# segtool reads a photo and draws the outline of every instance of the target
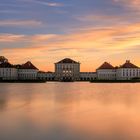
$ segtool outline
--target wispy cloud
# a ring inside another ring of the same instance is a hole
[[[38,34],[36,35],[28,36],[31,40],[33,42],[45,42],[52,39],[57,37],[57,35],[55,34]]]
[[[86,67],[87,71],[91,66],[90,62],[84,61],[89,59],[93,60],[101,59],[101,62],[108,58],[110,59],[115,56],[117,57],[118,54],[123,54],[122,58],[126,59],[126,58],[130,56],[130,52],[133,48],[133,52],[135,52],[135,58],[139,58],[138,57],[139,52],[136,50],[135,46],[140,46],[140,23],[131,23],[133,24],[123,25],[119,25],[107,27],[100,27],[88,28],[83,30],[79,30],[72,33],[63,35],[47,34],[26,35],[2,34],[1,34],[0,38],[0,42],[2,43],[8,41],[8,40],[15,43],[19,44],[23,44],[25,46],[19,47],[12,47],[6,48],[1,49],[3,54],[11,58],[14,56],[18,56],[15,58],[19,60],[23,59],[27,59],[26,56],[30,59],[34,58],[34,61],[36,61],[39,67],[43,69],[43,65],[46,64],[46,60],[49,60],[49,63],[52,63],[64,57],[70,57],[74,58],[78,57],[80,61],[84,63],[82,64],[87,66]],[[99,62],[99,60],[98,61],[98,63],[94,62],[94,67],[96,68],[98,64]],[[40,62],[38,62],[38,57],[40,58]],[[30,43],[22,43],[25,42],[25,41]],[[52,64],[50,67],[52,68]]]
[[[97,27],[97,22],[98,24],[98,26],[104,24],[104,25],[107,24],[112,24],[112,25],[117,22],[119,24],[126,23],[126,22],[129,17],[125,15],[125,18],[122,14],[122,16],[116,15],[110,15],[95,13],[97,14],[92,14],[77,16],[75,18],[76,20],[87,23],[95,23]]]
[[[9,42],[7,43],[11,42],[14,42],[23,41],[23,40],[25,37],[25,35],[21,35],[9,34],[0,34],[0,42]]]
[[[41,4],[46,5],[52,7],[62,7],[63,5],[64,4],[56,3],[49,2],[45,2],[37,1]]]
[[[23,35],[19,34],[21,35],[17,34],[0,34],[0,42],[6,43],[13,42],[13,43],[25,41],[23,42],[28,42],[35,43],[33,42],[37,43],[40,42],[41,43],[46,42],[51,39],[55,38],[57,35],[53,34],[42,34],[28,35]]]
[[[132,12],[132,11],[128,13],[125,12],[120,14],[115,14],[111,15],[103,13],[92,13],[92,14],[90,13],[85,15],[75,16],[74,18],[77,20],[90,25],[93,26],[94,23],[96,27],[97,26],[108,26],[106,25],[112,26],[117,23],[117,25],[125,24],[134,23],[139,21],[139,17],[140,13],[135,11]]]
[[[136,10],[140,10],[139,5],[140,7],[140,0],[113,0],[114,2],[124,6],[127,7],[132,8]]]
[[[60,46],[66,48],[66,46],[71,48],[93,48],[93,46],[100,47],[109,48],[107,47],[117,48],[119,47],[126,48],[130,46],[134,43],[134,46],[138,45],[140,42],[139,43],[140,37],[140,23],[131,23],[133,24],[123,25],[119,25],[107,27],[101,27],[87,28],[83,30],[82,29],[69,34],[62,35],[52,34],[41,34],[29,35],[25,35],[5,34],[0,34],[0,42],[12,42],[25,41],[35,43],[47,43],[47,46],[56,46],[54,47]]]
[[[17,26],[20,27],[18,26],[25,27],[36,27],[41,26],[44,24],[40,21],[34,20],[0,20],[0,26],[7,26],[5,27],[9,26],[10,27]]]
[[[60,7],[65,6],[61,3],[51,2],[43,0],[24,0],[25,2],[29,2],[38,4],[51,7]]]

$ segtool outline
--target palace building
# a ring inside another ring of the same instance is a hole
[[[76,81],[80,80],[80,63],[73,60],[69,58],[66,58],[56,63],[55,64],[55,80],[60,81]]]
[[[38,79],[37,75],[38,73],[38,69],[29,61],[24,64],[20,65],[21,64],[15,65],[11,64],[8,60],[8,59],[3,56],[0,56],[0,80],[36,80]]]
[[[117,78],[115,79],[120,80],[130,80],[134,78],[140,78],[140,68],[134,64],[129,61],[131,60],[126,60],[126,62],[122,65],[119,67],[118,68],[116,72],[116,76]]]
[[[131,60],[126,60],[126,62],[122,65],[118,66],[120,67],[115,67],[110,64],[111,63],[105,62],[96,70],[97,78],[99,80],[130,80],[136,78],[140,78],[140,68],[134,64],[129,61]]]
[[[0,80],[17,80],[18,78],[18,70],[14,67],[15,66],[11,64],[7,61],[3,61],[5,62],[0,63]]]
[[[18,76],[19,80],[36,80],[37,79],[38,71],[39,71],[38,68],[37,68],[29,61],[27,62],[26,63],[19,66],[18,69]]]
[[[97,75],[97,79],[100,80],[115,80],[116,78],[116,71],[115,67],[110,64],[111,63],[105,62],[96,70]]]
[[[39,71],[39,69],[29,61],[23,64],[14,65],[9,62],[8,59],[3,56],[0,56],[0,81],[5,80],[30,80],[37,80],[56,81],[84,81],[101,80],[123,80],[140,79],[140,67],[139,67],[132,63],[128,60],[123,64],[117,67],[115,67],[109,63],[107,62],[105,62],[100,66],[96,69],[96,72],[80,72],[80,63],[69,58],[66,58],[56,63],[55,64],[55,72],[51,72],[49,71],[47,72]]]

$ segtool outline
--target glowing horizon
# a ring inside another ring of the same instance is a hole
[[[9,59],[10,62],[15,64],[19,63],[20,64],[24,63],[29,60],[41,70],[48,71],[54,71],[54,63],[64,58],[68,57],[81,62],[81,71],[95,71],[96,68],[105,61],[109,62],[115,66],[124,63],[128,59],[132,61],[136,65],[140,66],[139,54],[140,52],[140,12],[139,8],[140,0],[94,0],[96,1],[88,0],[73,0],[69,1],[59,0],[16,0],[12,1],[8,0],[3,0],[0,4],[0,50],[2,55]]]

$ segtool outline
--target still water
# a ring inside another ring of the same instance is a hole
[[[0,140],[140,140],[140,84],[105,84],[83,83],[85,82],[77,83],[57,83],[47,83],[21,84],[23,83],[15,84],[7,84],[9,83],[0,84]]]

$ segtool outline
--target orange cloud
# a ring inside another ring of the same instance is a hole
[[[0,42],[15,42],[23,40],[25,37],[25,35],[21,35],[11,34],[0,34]]]
[[[40,42],[47,41],[56,37],[58,36],[55,34],[35,34],[37,35],[29,36],[33,43],[35,41],[36,42]]]
[[[36,27],[41,26],[44,24],[40,21],[34,20],[0,20],[0,26],[15,26],[28,27]]]
[[[6,42],[4,43],[9,42],[15,42],[15,43],[20,41],[31,42],[41,42],[48,41],[48,40],[53,38],[57,36],[58,35],[52,34],[40,34],[30,35],[26,35],[12,34],[0,34],[0,42]]]
[[[79,61],[82,63],[82,71],[92,71],[97,68],[101,62],[109,59],[115,63],[123,63],[121,61],[125,61],[125,59],[129,59],[133,58],[137,64],[140,64],[138,60],[138,56],[140,41],[140,23],[132,23],[134,24],[123,25],[119,25],[107,27],[89,28],[81,29],[72,33],[63,35],[46,34],[34,35],[21,35],[13,37],[8,37],[12,40],[16,42],[13,43],[18,43],[22,44],[25,41],[31,43],[28,45],[26,45],[21,48],[13,48],[15,47],[7,48],[6,47],[0,52],[4,55],[10,59],[15,63],[20,63],[30,58],[40,69],[47,70],[45,69],[52,70],[53,68],[53,63],[65,57],[70,57]],[[6,41],[7,37],[3,35],[3,41]],[[121,58],[118,61],[117,56],[122,54]],[[135,57],[134,54],[132,54],[135,53]]]

